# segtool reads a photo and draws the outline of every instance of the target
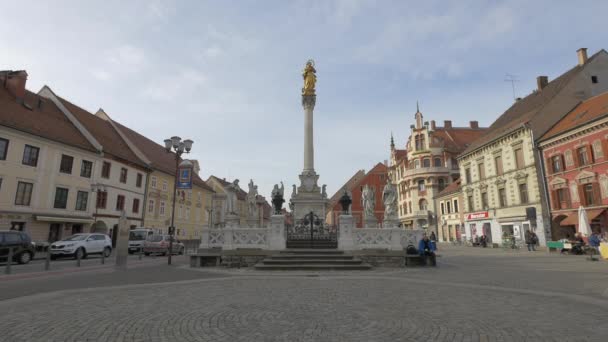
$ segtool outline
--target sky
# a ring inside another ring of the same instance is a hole
[[[274,183],[296,184],[303,167],[304,112],[301,106],[302,70],[307,59],[315,59],[318,81],[315,114],[315,169],[331,195],[359,169],[369,170],[377,163],[389,159],[391,131],[399,148],[404,148],[418,101],[425,120],[452,120],[454,126],[467,126],[470,120],[478,120],[481,126],[488,126],[513,103],[512,85],[506,75],[515,75],[515,96],[523,97],[535,88],[537,75],[548,75],[550,80],[577,64],[576,49],[586,46],[590,55],[608,46],[608,31],[605,23],[608,1],[367,1],[363,0],[223,1],[16,1],[0,0],[4,15],[0,23],[0,69],[28,70],[28,89],[35,91],[48,84],[57,94],[94,113],[101,107],[115,120],[162,144],[164,139],[174,135],[194,140],[193,151],[188,157],[199,161],[204,180],[210,175],[240,180],[245,186],[252,178],[267,199]]]

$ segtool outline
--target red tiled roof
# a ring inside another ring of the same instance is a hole
[[[147,167],[146,163],[140,160],[133,152],[126,143],[107,120],[100,118],[78,106],[62,98],[58,97],[63,104],[76,118],[94,137],[103,147],[103,152],[138,165],[145,168]]]
[[[459,153],[463,151],[486,132],[488,128],[451,128],[444,128],[438,127],[433,133],[433,137],[438,137],[443,140],[445,149],[450,152]]]
[[[333,207],[334,204],[338,202],[341,197],[343,193],[345,188],[349,191],[351,191],[354,186],[362,179],[364,178],[366,174],[364,170],[359,170],[337,191],[330,199],[330,207]]]
[[[173,152],[169,153],[166,151],[165,147],[160,145],[144,136],[121,124],[115,121],[113,121],[125,136],[141,151],[142,151],[151,162],[151,166],[156,170],[163,172],[172,176],[174,176],[176,171],[175,162],[175,155]],[[193,182],[194,184],[212,192],[214,192],[212,188],[195,173],[193,173]]]
[[[567,113],[578,104],[580,100],[573,94],[561,94],[562,90],[583,70],[585,66],[594,60],[598,55],[602,54],[606,55],[606,51],[601,50],[588,59],[587,63],[583,65],[578,65],[569,70],[549,83],[540,91],[535,91],[524,98],[516,102],[499,117],[489,128],[485,134],[471,144],[462,154],[467,154],[498,138],[513,132],[520,128],[524,125],[528,125],[536,137],[540,137],[546,132]]]
[[[396,161],[397,161],[408,158],[407,157],[407,150],[405,149],[395,149],[395,157]]]
[[[561,134],[585,124],[605,116],[608,115],[608,92],[602,94],[589,99],[579,104],[562,119],[551,128],[547,133],[542,136],[541,140],[545,140]]]
[[[461,187],[461,180],[459,179],[451,183],[438,194],[434,197],[437,198],[443,197],[445,196],[454,193],[459,192]]]
[[[0,85],[0,125],[1,125],[75,147],[94,152],[97,152],[96,148],[89,143],[88,141],[57,107],[53,102],[27,90],[24,99],[24,103],[31,107],[31,110],[16,102],[15,97],[8,92],[9,91]]]

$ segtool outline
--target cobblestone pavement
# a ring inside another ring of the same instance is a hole
[[[171,282],[99,287],[37,294],[0,301],[0,341],[231,341],[605,341],[608,334],[607,314],[608,310],[608,263],[543,254],[505,254],[500,251],[444,247],[437,269],[377,269],[367,272],[334,272],[260,273],[249,269],[225,270],[178,269],[200,279]],[[164,279],[160,268],[153,268],[160,278]]]

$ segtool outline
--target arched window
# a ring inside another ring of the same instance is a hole
[[[425,211],[427,210],[428,206],[426,199],[421,199],[419,202],[419,208],[421,211]]]
[[[417,169],[420,168],[420,162],[417,158],[414,163],[415,164],[415,168]]]
[[[429,158],[425,158],[424,160],[423,158],[423,167],[425,167],[426,168],[431,166],[431,164],[430,166],[431,162]]]
[[[437,157],[435,157],[434,160],[434,167],[441,167],[442,165],[442,163],[441,158]]]
[[[415,136],[415,146],[417,151],[425,149],[425,139],[424,134],[419,134]]]
[[[423,180],[418,180],[418,191],[424,191],[426,190],[425,185],[425,181]]]

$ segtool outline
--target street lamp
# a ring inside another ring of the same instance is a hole
[[[106,192],[106,186],[100,183],[96,183],[91,185],[91,189],[92,193]],[[98,204],[99,199],[98,195],[96,195],[95,208],[95,213],[94,222],[95,232],[97,232],[97,218],[98,214],[99,202]]]
[[[169,228],[169,235],[170,237],[169,242],[168,265],[171,265],[172,261],[172,251],[175,229],[174,223],[175,217],[175,208],[177,193],[177,187],[179,175],[179,163],[182,153],[190,153],[192,147],[193,141],[188,139],[182,141],[180,137],[174,136],[169,139],[164,140],[166,152],[168,153],[175,152],[175,169],[174,190],[172,206],[171,225]]]

